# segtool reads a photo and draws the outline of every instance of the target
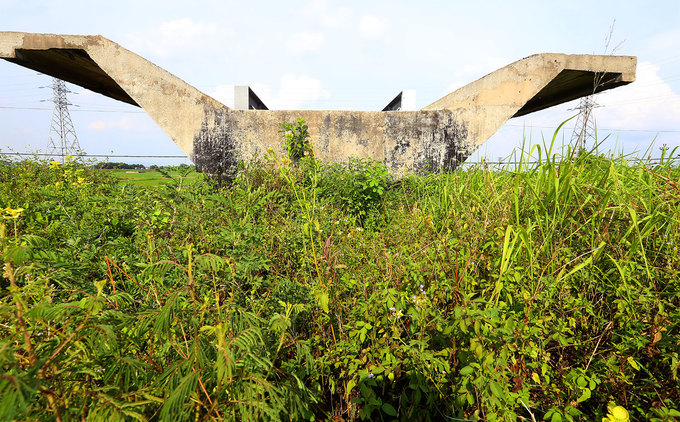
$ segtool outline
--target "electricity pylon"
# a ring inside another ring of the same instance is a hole
[[[47,154],[54,157],[60,157],[62,164],[65,156],[78,154],[81,150],[72,120],[69,113],[68,106],[73,104],[68,103],[67,94],[72,92],[66,86],[64,81],[54,78],[51,87],[53,90],[53,97],[51,101],[55,104],[52,118],[47,149]]]
[[[595,101],[594,95],[589,95],[580,99],[579,106],[571,110],[577,110],[579,111],[570,142],[572,146],[580,151],[583,151],[590,140],[596,141],[596,132],[595,117],[593,111],[593,109],[600,106]]]

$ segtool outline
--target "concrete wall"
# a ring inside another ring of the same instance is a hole
[[[270,149],[281,154],[285,153],[280,126],[281,121],[293,122],[298,118],[304,118],[309,128],[310,139],[317,157],[324,161],[335,162],[347,161],[349,157],[370,158],[384,162],[392,172],[400,174],[410,171],[440,171],[453,169],[474,150],[467,124],[458,118],[456,113],[448,110],[403,112],[302,111],[244,111],[223,109],[206,109],[206,116],[201,129],[194,139],[192,160],[202,172],[227,172],[234,168],[238,160],[262,156]]]

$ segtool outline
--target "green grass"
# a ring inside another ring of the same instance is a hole
[[[113,170],[99,170],[108,173],[123,182],[138,186],[157,186],[168,183],[171,178],[166,176],[159,171],[147,170],[134,170],[117,169]],[[198,176],[198,172],[191,172],[184,177],[187,183],[193,183]],[[178,171],[173,171],[168,174],[174,177],[178,177],[181,173]]]
[[[1,248],[4,266],[0,297],[0,420],[72,420],[338,420],[602,420],[618,405],[630,413],[630,420],[673,421],[680,416],[680,169],[671,163],[639,164],[589,153],[560,160],[546,148],[539,149],[543,162],[492,171],[482,166],[449,173],[392,179],[378,164],[356,161],[345,166],[327,166],[304,157],[296,167],[284,159],[247,164],[230,184],[220,185],[198,176],[191,185],[175,176],[152,188],[128,184],[108,173],[75,166],[47,166],[31,162],[0,165]]]

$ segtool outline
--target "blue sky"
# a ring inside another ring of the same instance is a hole
[[[402,89],[415,89],[418,108],[424,107],[449,92],[515,60],[540,52],[583,54],[609,53],[638,56],[637,82],[597,96],[596,118],[600,140],[606,138],[604,148],[627,152],[644,151],[655,141],[654,156],[661,145],[680,146],[680,4],[677,0],[648,2],[594,1],[476,1],[342,1],[320,0],[276,2],[186,1],[79,1],[0,0],[0,30],[72,34],[101,34],[148,59],[230,106],[233,85],[251,85],[271,109],[340,109],[379,110]],[[151,155],[182,155],[172,141],[139,109],[71,85],[72,116],[82,148],[90,154]],[[17,152],[45,150],[51,117],[50,88],[50,78],[0,59],[0,150]],[[511,120],[471,158],[504,158],[525,141],[537,142],[550,136],[561,122],[574,115],[574,102]],[[112,161],[180,163],[188,160],[118,159]],[[615,20],[609,50],[605,51],[606,39]],[[564,137],[571,137],[569,122]]]

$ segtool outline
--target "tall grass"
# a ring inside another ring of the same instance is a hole
[[[119,185],[116,180],[88,169],[22,162],[0,166],[0,206],[3,210],[0,324],[0,419],[284,420],[601,420],[617,406],[630,413],[631,420],[672,420],[680,415],[680,294],[680,169],[667,159],[651,165],[591,153],[558,155],[552,149],[555,140],[522,154],[501,172],[482,166],[392,181],[376,164],[356,162],[346,168],[263,162],[247,164],[229,187],[219,187],[206,180],[189,185],[177,181],[153,189]]]

